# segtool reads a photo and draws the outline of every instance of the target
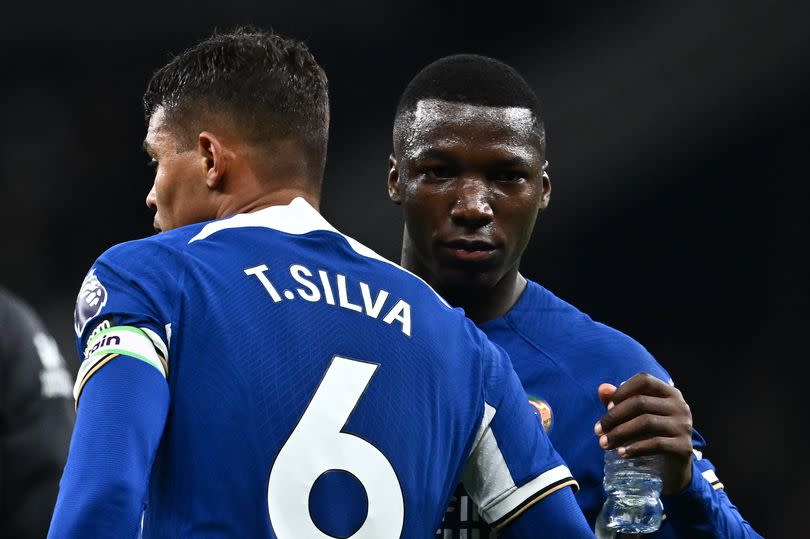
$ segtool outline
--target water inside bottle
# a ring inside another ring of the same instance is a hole
[[[650,533],[655,531],[660,527],[663,513],[659,496],[662,486],[661,478],[648,472],[650,471],[630,468],[616,470],[605,482],[605,487],[607,495],[606,505],[607,527],[615,531],[625,533]]]

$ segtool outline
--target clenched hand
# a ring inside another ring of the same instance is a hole
[[[607,407],[607,411],[596,424],[594,430],[602,447],[607,450],[618,448],[619,455],[631,457],[659,454],[663,456],[664,464],[662,475],[664,494],[673,494],[679,492],[688,485],[692,478],[692,418],[690,408],[678,389],[647,373],[638,373],[618,387],[611,384],[601,384],[598,389],[600,399]]]

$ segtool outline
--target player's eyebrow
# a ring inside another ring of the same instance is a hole
[[[503,157],[495,157],[488,164],[488,168],[532,168],[534,164],[530,154],[522,155],[516,155],[516,153],[526,153],[522,151],[516,151],[511,148],[507,150],[510,155]],[[456,162],[457,160],[451,151],[449,151],[433,147],[428,147],[423,149],[417,149],[414,153],[413,159],[435,159],[447,162]]]
[[[526,167],[532,167],[533,165],[529,160],[523,157],[517,156],[512,157],[493,160],[492,166],[499,168]]]
[[[432,159],[430,158],[446,161],[455,161],[455,158],[451,152],[433,147],[429,147],[422,149],[417,149],[414,153],[413,158],[416,159]]]

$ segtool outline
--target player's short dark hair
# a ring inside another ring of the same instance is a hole
[[[320,160],[321,174],[325,161],[329,122],[328,78],[303,42],[283,37],[274,33],[251,28],[240,28],[229,33],[215,34],[176,56],[152,76],[143,98],[147,122],[158,107],[163,107],[169,121],[183,128],[191,138],[200,132],[201,123],[208,114],[226,114],[245,137],[252,142],[259,143],[291,137],[300,141],[315,164]]]
[[[533,113],[535,130],[544,145],[545,133],[538,96],[516,69],[494,58],[473,54],[457,54],[440,58],[422,69],[409,83],[400,98],[396,112],[394,134],[396,139],[408,125],[419,101],[430,99],[436,99],[451,102],[496,107],[516,107],[527,108]]]

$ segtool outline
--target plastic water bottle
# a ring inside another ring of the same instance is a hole
[[[652,533],[660,528],[663,514],[663,506],[660,499],[662,485],[661,472],[662,460],[660,456],[648,456],[632,458],[622,458],[615,449],[605,452],[604,463],[604,486],[607,496],[603,510],[606,520],[606,527],[617,533],[640,534]]]

